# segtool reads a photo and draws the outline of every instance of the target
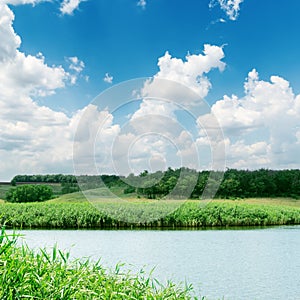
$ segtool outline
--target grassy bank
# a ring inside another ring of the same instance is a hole
[[[98,263],[92,263],[88,261],[68,261],[68,254],[64,254],[59,250],[54,247],[52,253],[46,253],[45,249],[38,252],[34,252],[25,246],[21,247],[15,247],[15,238],[7,236],[2,230],[0,237],[0,299],[12,300],[25,299],[58,299],[62,300],[77,299],[168,299],[197,299],[191,296],[191,287],[181,287],[170,282],[166,285],[161,285],[155,280],[142,273],[136,275],[128,273],[123,273],[120,267],[117,265],[114,271],[107,271]]]
[[[56,203],[52,201],[44,203],[10,204],[0,204],[0,217],[4,218],[8,227],[13,228],[46,228],[69,229],[74,228],[78,229],[91,228],[164,228],[172,227],[174,228],[185,227],[198,228],[205,227],[228,226],[258,226],[275,225],[300,224],[300,208],[286,205],[248,203],[243,201],[230,201],[212,201],[203,206],[196,201],[190,201],[183,203],[178,208],[178,201],[167,203],[162,201],[154,203],[148,202],[133,203],[129,202],[119,203],[96,203],[97,209],[89,203],[73,202]],[[170,213],[171,209],[174,204],[174,210]],[[159,219],[155,219],[157,215]]]

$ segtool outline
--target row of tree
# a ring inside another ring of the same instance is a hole
[[[11,181],[11,185],[15,185],[18,183],[67,183],[77,183],[77,180],[75,176],[71,175],[55,174],[51,174],[43,175],[37,174],[39,175],[16,175]]]
[[[167,196],[176,197],[187,197],[195,199],[213,196],[221,198],[235,198],[258,197],[292,197],[296,198],[300,197],[300,170],[270,170],[266,169],[254,170],[244,170],[228,169],[225,173],[214,171],[204,171],[198,172],[184,168],[174,170],[170,168],[164,172],[157,172],[153,174],[143,173],[138,176],[130,175],[127,177],[128,183],[127,190],[131,192],[134,191],[141,195],[151,198],[161,198]],[[140,178],[145,178],[142,184]]]
[[[84,175],[78,176],[57,174],[59,175],[18,175],[13,178],[12,183],[19,183],[23,182],[30,183],[38,182],[47,183],[61,183],[63,193],[69,193],[79,191],[79,187],[83,190],[99,188],[105,186],[110,188],[115,187],[121,187],[126,194],[133,193],[152,199],[162,198],[167,196],[177,198],[187,197],[195,199],[213,196],[224,198],[238,197],[236,198],[253,197],[300,197],[300,170],[270,170],[266,169],[254,170],[243,170],[229,169],[225,172],[211,171],[202,171],[200,172],[186,168],[175,169],[169,168],[165,171],[159,171],[152,173],[145,171],[138,175],[131,174],[126,177],[114,175],[104,175],[94,176]]]

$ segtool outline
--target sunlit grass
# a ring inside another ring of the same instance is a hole
[[[123,202],[142,203],[146,203],[157,202],[156,200],[152,200],[144,198],[138,198],[135,196],[129,196],[122,194],[115,200],[111,197],[107,197],[103,196],[98,198],[99,192],[94,192],[94,198],[92,197],[93,193],[93,190],[89,191],[85,191],[89,197],[89,201],[82,192],[75,193],[63,195],[47,202],[54,203],[66,203],[91,202],[98,203],[105,202],[103,203],[112,202]],[[300,207],[300,200],[292,198],[284,198],[281,197],[277,198],[256,198],[230,199],[222,199],[206,200],[206,202],[229,203],[247,203],[251,204],[272,205],[289,206],[296,207]],[[187,200],[189,201],[181,201],[184,202],[199,203],[199,200]],[[169,204],[172,200],[168,200]],[[202,204],[205,201],[201,200]],[[179,200],[173,200],[178,202]]]
[[[84,192],[78,192],[70,194],[66,194],[56,198],[47,202],[54,203],[63,203],[94,202],[105,202],[103,203],[112,202],[134,202],[138,203],[145,202],[149,203],[154,201],[142,197],[138,197],[130,195],[125,195],[119,191],[117,194],[115,190],[112,190],[113,195],[109,193],[107,189],[103,188],[98,189],[85,191]]]
[[[89,203],[77,203],[73,202],[61,203],[45,202],[47,203],[1,204],[0,209],[0,216],[6,220],[8,226],[14,228],[57,228],[61,229],[76,228],[167,228],[171,227],[174,228],[184,227],[191,228],[203,228],[221,226],[260,226],[273,225],[300,224],[300,208],[291,206],[248,203],[242,200],[232,201],[228,200],[222,201],[217,200],[206,203],[194,201],[189,201],[185,203],[181,203],[177,201],[159,201],[152,203],[134,203],[130,202],[118,203],[104,203],[99,202],[93,205]]]

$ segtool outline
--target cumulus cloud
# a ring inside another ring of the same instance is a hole
[[[179,119],[176,112],[182,108],[193,110],[193,104],[199,103],[199,97],[181,97],[186,94],[186,90],[178,91],[171,83],[168,87],[168,82],[160,82],[155,78],[145,83],[141,93],[142,101],[139,108],[132,116],[130,123],[133,128],[131,140],[136,139],[147,132],[156,133],[151,141],[153,145],[160,140],[159,135],[166,137],[178,147],[177,156],[186,160],[184,164],[195,168],[195,156],[191,156],[191,152],[199,152],[200,166],[206,168],[221,168],[224,161],[224,146],[226,150],[227,167],[236,168],[298,168],[300,163],[299,155],[300,147],[300,96],[294,93],[288,81],[279,76],[271,76],[269,80],[261,80],[257,71],[253,69],[248,75],[244,84],[244,97],[239,97],[235,95],[230,96],[226,95],[212,106],[210,112],[199,114],[197,119],[198,133],[188,141],[184,140],[192,131],[190,125],[186,127],[186,119]],[[185,82],[196,92],[202,91],[190,77],[185,81],[184,63],[178,59],[162,68],[157,74],[171,74],[171,78]],[[167,147],[168,142],[164,139],[159,152],[165,157],[169,157],[170,153]],[[157,151],[145,146],[144,150],[155,155]],[[197,70],[206,70],[201,73],[208,72],[210,68],[202,66]],[[222,66],[216,60],[211,66]],[[192,72],[193,68],[189,66],[190,74],[198,74]],[[201,96],[208,95],[206,91]],[[176,124],[182,125],[180,129]]]
[[[68,15],[72,15],[76,9],[78,9],[79,6],[81,2],[86,1],[84,0],[63,0],[62,4],[61,2],[60,10],[63,15],[68,14]]]
[[[74,147],[73,158],[76,171],[77,174],[88,174],[111,173],[113,170],[113,163],[111,160],[111,155],[112,144],[114,140],[120,132],[120,126],[117,124],[113,124],[113,116],[107,110],[99,110],[96,105],[91,104],[79,111],[72,118],[71,123],[76,129],[76,133],[74,137]]]
[[[245,97],[239,98],[234,95],[230,97],[225,95],[222,100],[217,101],[212,107],[212,113],[217,117],[226,137],[226,142],[228,163],[231,167],[242,168],[255,168],[259,167],[280,168],[299,167],[300,162],[299,157],[300,108],[299,103],[300,99],[300,95],[295,95],[288,81],[278,76],[271,76],[269,81],[260,80],[257,70],[253,69],[248,75],[244,85]],[[207,115],[199,117],[198,122],[207,123],[211,115]]]
[[[0,79],[1,93],[7,95],[12,93],[35,94],[40,95],[53,93],[55,89],[64,87],[64,86],[69,74],[60,66],[49,67],[45,62],[43,55],[39,53],[38,55],[34,56],[25,54],[19,51],[21,40],[19,36],[14,31],[12,26],[14,19],[14,14],[6,4],[0,4],[0,37],[3,38],[0,47],[0,62],[1,66],[0,71]]]
[[[54,111],[47,107],[38,105],[34,100],[33,96],[44,96],[53,94],[57,89],[64,88],[67,83],[72,83],[72,77],[82,71],[84,64],[76,57],[70,57],[70,73],[61,66],[48,66],[42,53],[35,55],[28,55],[20,51],[21,39],[15,32],[13,27],[14,15],[9,6],[1,2],[0,7],[0,109],[0,153],[1,157],[0,168],[0,176],[1,180],[7,180],[17,173],[62,172],[72,172],[72,153],[73,137],[76,127],[76,121],[80,112],[75,113],[72,118],[63,113]],[[40,1],[5,1],[11,4],[34,4]]]
[[[238,18],[241,4],[244,0],[211,0],[209,4],[210,9],[216,5],[219,5],[221,9],[225,12],[227,16],[230,20],[234,21]],[[224,19],[219,19],[222,20]]]
[[[106,73],[104,78],[103,79],[104,82],[111,84],[113,83],[113,76],[109,75],[109,73]]]
[[[16,49],[20,46],[21,42],[20,38],[14,31],[12,24],[14,20],[14,15],[12,11],[10,10],[8,6],[0,2],[0,41],[1,39],[0,48],[0,62],[2,62],[6,60],[13,59],[16,53]]]
[[[201,102],[208,94],[211,87],[211,83],[206,75],[212,70],[216,68],[223,72],[226,65],[222,60],[224,57],[224,53],[222,47],[205,44],[203,54],[188,54],[184,59],[172,57],[167,51],[164,56],[158,58],[158,63],[159,71],[154,75],[153,79],[146,81],[141,91],[140,96],[143,100],[139,110],[133,115],[132,119],[138,116],[152,112],[156,112],[163,115],[172,117],[175,110],[181,105],[188,109],[194,106],[201,106]]]
[[[203,54],[188,54],[185,58],[185,60],[173,57],[167,51],[163,57],[159,58],[158,62],[159,72],[153,77],[159,79],[161,78],[178,82],[190,88],[202,98],[206,97],[211,87],[211,84],[209,80],[205,75],[209,73],[212,69],[217,68],[221,71],[223,71],[226,65],[222,60],[224,57],[224,53],[222,47],[206,44],[204,46]]]
[[[204,100],[211,88],[211,84],[207,76],[211,70],[216,69],[223,71],[226,65],[222,60],[225,56],[222,47],[206,44],[202,54],[188,54],[184,59],[172,57],[167,51],[164,56],[158,58],[158,64],[159,70],[152,79],[146,81],[139,95],[142,101],[138,110],[134,112],[130,121],[134,134],[138,136],[148,131],[158,135],[152,138],[160,140],[162,135],[175,143],[177,148],[176,154],[186,166],[199,168],[197,159],[195,154],[197,149],[193,147],[193,143],[183,143],[182,138],[188,130],[187,128],[197,121],[193,118],[193,114],[197,115],[209,112],[209,108]],[[190,114],[185,113],[183,120],[179,120],[176,113],[183,110],[190,112]],[[162,139],[167,150],[168,143],[166,139]],[[166,149],[165,151],[160,152],[170,154]],[[153,155],[156,155],[154,150]]]

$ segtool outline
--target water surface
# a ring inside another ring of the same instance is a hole
[[[210,230],[68,230],[25,230],[21,231],[28,245],[33,248],[44,247],[50,247],[57,243],[60,249],[70,250],[73,258],[89,257],[95,260],[101,258],[101,262],[107,267],[112,268],[119,262],[125,262],[131,270],[136,271],[144,267],[147,271],[155,267],[154,276],[162,281],[169,279],[179,282],[186,281],[193,284],[198,295],[205,295],[210,299],[266,299],[300,299],[300,226],[284,226],[264,229]]]

